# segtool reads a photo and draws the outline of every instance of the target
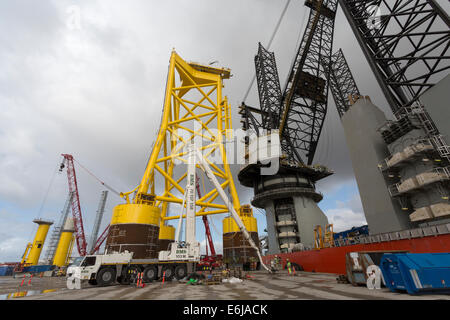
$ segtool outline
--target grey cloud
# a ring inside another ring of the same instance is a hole
[[[225,91],[233,107],[233,126],[240,127],[237,109],[254,74],[253,58],[260,40],[266,46],[283,6],[280,1],[131,1],[38,1],[4,1],[0,3],[0,67],[3,71],[0,79],[0,206],[14,206],[30,223],[38,212],[51,177],[60,159],[59,153],[72,153],[79,161],[107,183],[119,191],[130,191],[140,182],[160,120],[170,51],[175,48],[184,59],[207,63],[219,59],[219,65],[232,68],[233,77],[225,82]],[[319,183],[318,188],[325,193],[333,191],[343,181],[351,181],[353,177],[340,122],[330,99],[330,109],[317,158],[336,171],[335,175]],[[382,108],[384,102],[366,63],[341,13],[336,31],[335,49],[343,47],[362,92],[370,96]],[[293,1],[271,49],[275,51],[281,79],[283,85],[293,57],[305,10],[302,2]],[[102,187],[76,164],[83,214],[86,224],[86,233],[90,231]],[[67,178],[63,174],[56,176],[41,214],[56,218],[64,203],[67,192]],[[68,16],[66,9],[72,5],[80,6],[82,30],[69,30],[66,24]],[[249,203],[252,196],[252,189],[240,187],[236,177],[235,181],[242,203]],[[123,201],[110,193],[104,221],[109,220],[113,206]],[[248,104],[259,105],[255,85],[248,99]],[[238,167],[232,167],[235,178]],[[221,222],[222,217],[213,217]]]

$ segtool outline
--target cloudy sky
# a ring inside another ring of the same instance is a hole
[[[63,153],[70,153],[84,166],[118,191],[132,190],[140,181],[160,119],[169,57],[173,47],[184,59],[206,63],[218,60],[218,65],[231,68],[233,77],[226,81],[224,91],[233,107],[233,123],[239,125],[238,106],[242,100],[254,73],[253,59],[259,42],[267,44],[286,1],[258,0],[180,0],[174,1],[120,0],[52,1],[17,0],[0,2],[0,138],[0,261],[17,261],[36,230],[32,220],[37,217],[58,220],[68,192],[66,175],[56,172]],[[329,111],[315,161],[335,170],[335,175],[320,182],[317,188],[326,196],[320,205],[338,231],[365,223],[361,205],[342,128],[330,95]],[[361,92],[372,97],[373,102],[389,114],[384,98],[340,9],[336,21],[335,50],[343,48]],[[308,12],[301,1],[292,1],[271,48],[275,53],[283,87]],[[102,186],[76,164],[82,210],[86,234],[90,235]],[[109,223],[113,206],[123,201],[110,192],[101,231]],[[221,249],[221,215],[212,218],[214,238]],[[250,189],[239,187],[241,203],[249,203],[252,195]],[[260,232],[265,228],[265,215],[255,210]],[[257,92],[254,86],[247,100],[248,104],[257,105]],[[205,240],[200,226],[197,233],[200,240]]]

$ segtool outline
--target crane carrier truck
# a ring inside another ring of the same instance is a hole
[[[199,165],[218,192],[247,241],[256,250],[262,267],[271,272],[263,263],[259,249],[250,236],[243,223],[211,169],[208,163],[199,150],[193,144],[188,144],[188,161],[187,184],[182,205],[182,210],[186,209],[185,241],[180,241],[180,236],[183,214],[180,215],[175,241],[170,244],[170,250],[159,252],[158,259],[133,259],[133,253],[127,251],[120,253],[106,253],[102,255],[88,255],[74,264],[68,267],[67,274],[67,287],[71,289],[79,286],[82,280],[94,285],[106,286],[114,283],[129,284],[136,272],[143,272],[143,279],[146,283],[164,276],[167,281],[175,278],[179,280],[184,278],[189,274],[195,271],[196,264],[200,261],[200,245],[195,236],[195,222],[196,200],[195,189],[197,160]]]

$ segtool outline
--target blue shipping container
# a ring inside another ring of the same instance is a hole
[[[22,271],[22,272],[35,273],[39,273],[55,269],[53,265],[33,265],[35,266],[24,267]]]
[[[0,266],[0,276],[11,276],[13,274],[14,266],[10,266],[6,265],[7,266]]]
[[[446,293],[450,292],[450,253],[426,253],[420,254],[402,253],[396,254],[384,254],[381,260],[380,267],[387,287],[393,292],[402,291],[406,291],[410,294],[433,293]]]

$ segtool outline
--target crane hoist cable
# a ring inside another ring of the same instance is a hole
[[[77,162],[77,164],[92,176],[103,185],[112,192],[120,197],[120,193],[119,192],[115,190],[104,182],[97,177],[90,171],[85,167],[78,161],[75,158],[74,161]]]
[[[47,189],[42,202],[40,208],[38,212],[38,217],[36,218],[40,218],[41,214],[47,199],[52,185],[53,185],[54,180],[59,167],[59,164],[55,169],[55,170],[50,180],[50,182]]]
[[[59,165],[58,164],[51,178],[47,189],[40,207],[38,212],[37,217],[38,219],[41,218],[41,214],[44,207],[49,194],[50,190],[52,186],[57,172],[59,167]],[[28,237],[28,240],[31,240],[38,227],[37,225],[34,225]]]
[[[221,234],[221,231],[220,233],[216,227],[213,222],[213,218],[212,217],[210,221],[209,219],[209,221],[212,226],[214,230],[217,234]]]
[[[288,7],[291,0],[288,0],[285,6],[277,23],[267,46],[267,50],[269,50],[271,45],[278,30],[280,26]],[[248,88],[244,97],[242,100],[242,101],[246,101],[247,98],[253,85],[256,78],[256,74],[254,74]]]

